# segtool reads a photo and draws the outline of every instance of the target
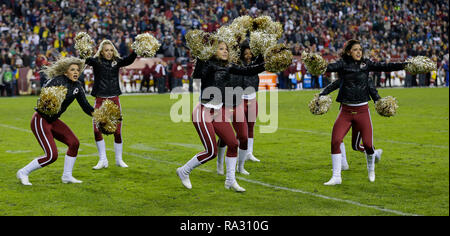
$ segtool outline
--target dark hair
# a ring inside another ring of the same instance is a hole
[[[245,61],[244,55],[245,55],[244,53],[246,49],[250,49],[249,43],[250,44],[248,39],[247,39],[242,43],[240,45],[240,59],[241,61]],[[252,53],[252,61],[254,57],[254,56]]]
[[[355,44],[359,44],[361,45],[360,41],[355,39],[349,39],[344,45],[344,47],[340,54],[340,56],[341,58],[346,60],[348,59],[352,59],[351,55],[349,55],[351,49]],[[363,54],[364,56],[364,52],[363,50]]]

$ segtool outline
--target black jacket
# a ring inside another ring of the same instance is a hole
[[[369,77],[369,71],[382,71],[387,72],[400,70],[404,69],[406,63],[388,63],[376,62],[366,59],[362,59],[361,61],[357,61],[350,59],[342,59],[334,63],[329,64],[326,72],[338,72],[338,79],[327,86],[319,95],[326,95],[339,88],[339,93],[335,101],[348,104],[356,104],[370,101],[371,98],[375,102],[381,98],[380,97],[376,88],[373,82]]]
[[[40,112],[35,108],[36,111],[47,121],[51,123],[59,118],[67,109],[70,104],[76,99],[83,111],[91,117],[94,109],[89,103],[87,99],[84,91],[83,84],[79,81],[72,81],[64,75],[61,75],[47,81],[44,87],[63,86],[67,88],[67,93],[65,99],[62,104],[59,113],[53,116],[49,116]]]
[[[119,82],[119,71],[120,67],[124,67],[129,65],[133,63],[137,56],[137,54],[133,52],[128,56],[124,58],[118,59],[114,61],[112,60],[107,60],[99,57],[97,58],[86,58],[86,64],[93,67],[94,79],[93,89],[92,90],[91,95],[95,97],[107,97],[118,96],[123,93],[121,93]]]
[[[258,71],[258,73],[251,74],[247,75],[231,75],[234,76],[242,76],[242,85],[240,85],[244,90],[244,94],[246,94],[247,95],[258,91],[260,79],[259,81],[259,73],[264,72],[262,71]],[[253,66],[258,65],[264,62],[262,56],[258,56],[255,60],[248,64],[243,63],[244,66]]]
[[[264,71],[264,63],[247,66],[239,66],[234,64],[229,66],[224,65],[222,62],[215,60],[202,61],[198,60],[192,77],[201,79],[201,92],[200,97],[202,103],[210,103],[216,105],[222,103],[227,107],[232,107],[238,105],[242,102],[242,93],[236,93],[234,89],[242,85],[243,83],[243,76],[230,76],[233,75],[253,75]]]

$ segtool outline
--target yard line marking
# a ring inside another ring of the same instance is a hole
[[[449,146],[442,145],[426,144],[410,142],[399,141],[393,140],[384,139],[380,139],[374,138],[378,141],[376,142],[385,142],[397,144],[414,145],[428,147],[436,148],[449,149]],[[322,132],[313,130],[309,130],[292,128],[288,128],[278,127],[278,129],[283,130],[293,131],[298,132],[309,133],[327,136],[331,136],[331,131],[326,133],[327,132]],[[255,125],[258,126],[262,126],[260,125]]]
[[[376,210],[395,214],[403,216],[420,216],[420,215],[393,210],[376,206],[370,205],[365,204],[354,201],[346,200],[313,193],[305,191],[298,189],[289,188],[270,184],[259,181],[247,179],[239,176],[235,178],[250,183],[256,184],[267,187],[293,192],[299,193],[328,200],[347,203],[353,205],[366,208],[370,208]],[[171,165],[176,165],[178,166],[183,164],[174,162],[162,160],[143,155],[128,152],[124,152],[124,154],[141,158]],[[31,131],[24,129],[19,128],[12,126],[0,124],[0,126],[17,130],[25,132],[31,132]],[[195,168],[198,170],[210,173],[213,173],[213,171],[207,169],[201,168]],[[92,144],[82,143],[82,145],[88,146],[96,148],[96,145]],[[115,151],[110,148],[105,149],[109,151]]]
[[[178,146],[182,146],[182,147],[194,149],[199,150],[204,149],[203,145],[197,144],[180,143],[166,142],[166,144]]]
[[[309,192],[298,189],[287,188],[269,184],[260,181],[252,180],[241,177],[235,177],[237,178],[244,181],[276,189],[300,193],[316,197],[325,199],[330,200],[347,203],[349,204],[367,208],[369,208],[381,211],[392,213],[399,215],[406,216],[420,216],[420,215],[408,213],[400,212],[402,211],[393,210],[376,206],[372,205],[369,205],[361,203],[354,201],[336,198],[314,193]]]
[[[12,129],[25,132],[32,133],[32,131],[27,129],[24,129],[8,125],[0,124],[1,127],[9,128]]]
[[[258,181],[236,176],[237,179],[247,182],[275,189],[283,190],[308,195],[319,198],[340,202],[346,203],[357,206],[365,208],[370,208],[376,210],[395,214],[403,216],[420,216],[420,215],[409,213],[399,211],[361,203],[354,201],[341,199],[327,196],[306,191],[300,189],[296,189],[279,186],[274,185]],[[179,166],[183,164],[164,160],[162,160],[143,155],[128,152],[124,152],[124,154],[141,158],[154,161],[171,165],[175,165]],[[201,171],[211,173],[215,173],[213,171],[199,167],[195,169]],[[91,144],[81,143],[87,146],[96,147],[95,145]],[[105,149],[109,151],[114,151],[110,147]]]

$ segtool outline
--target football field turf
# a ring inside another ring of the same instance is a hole
[[[294,91],[278,93],[278,120],[276,133],[259,133],[260,128],[266,124],[258,121],[255,132],[254,154],[261,162],[246,162],[246,169],[251,173],[248,177],[237,173],[237,182],[248,191],[244,193],[237,193],[224,188],[225,176],[216,175],[216,159],[196,168],[190,176],[193,187],[190,191],[183,187],[175,172],[176,168],[182,165],[203,149],[195,129],[191,122],[173,122],[169,114],[172,105],[178,101],[168,95],[129,95],[120,97],[123,115],[124,160],[130,168],[115,167],[113,144],[114,136],[105,136],[109,165],[108,169],[92,170],[98,159],[90,117],[84,114],[75,101],[61,118],[76,134],[81,144],[72,176],[84,182],[80,184],[65,184],[61,183],[66,146],[58,141],[59,157],[55,163],[31,173],[30,177],[31,186],[22,186],[16,176],[16,172],[35,158],[41,156],[43,152],[30,129],[30,122],[37,97],[31,96],[0,98],[0,215],[131,215],[172,216],[211,215],[250,216],[358,215],[449,215],[449,88],[415,88],[411,89],[378,89],[382,97],[392,95],[398,99],[399,109],[397,115],[390,118],[382,117],[375,112],[373,102],[369,103],[373,125],[375,147],[383,149],[382,159],[376,166],[376,182],[368,182],[365,155],[351,150],[351,132],[344,138],[350,170],[342,172],[343,184],[336,186],[324,186],[331,176],[331,159],[330,150],[331,130],[338,113],[339,105],[335,100],[338,91],[331,94],[334,101],[329,112],[321,116],[314,116],[309,112],[308,103],[318,91]],[[89,100],[92,106],[94,99],[89,95]]]

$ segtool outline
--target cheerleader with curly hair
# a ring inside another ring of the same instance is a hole
[[[74,57],[63,58],[57,61],[43,70],[48,78],[53,78],[44,85],[43,91],[48,88],[54,88],[63,90],[61,97],[52,99],[61,99],[60,109],[54,113],[50,113],[46,112],[46,105],[38,105],[31,121],[31,129],[41,147],[44,151],[45,155],[35,159],[17,172],[17,177],[23,185],[32,185],[28,177],[30,173],[36,170],[49,165],[57,160],[58,156],[58,152],[55,139],[67,145],[68,149],[65,156],[64,167],[62,178],[62,183],[81,183],[82,181],[75,179],[72,175],[72,171],[77,157],[79,146],[79,140],[73,132],[64,122],[59,119],[71,103],[76,99],[82,109],[87,115],[92,116],[94,109],[87,100],[84,92],[83,85],[78,79],[84,68],[84,61]],[[49,96],[54,96],[54,93],[49,93]],[[43,100],[41,93],[41,99]]]

